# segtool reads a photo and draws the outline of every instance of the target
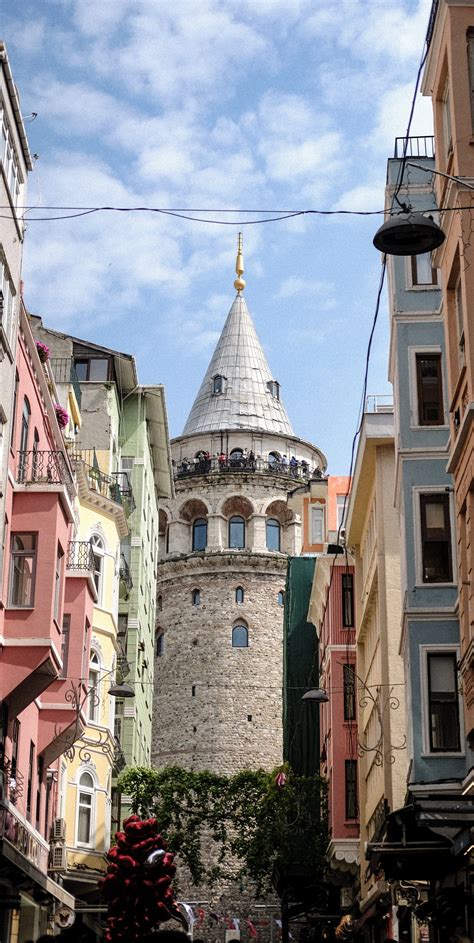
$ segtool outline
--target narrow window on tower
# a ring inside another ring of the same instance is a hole
[[[248,630],[246,626],[242,624],[233,627],[232,632],[232,647],[241,648],[248,647]]]
[[[225,378],[221,375],[215,375],[212,380],[212,389],[214,395],[219,395],[223,392],[224,386],[224,382]]]
[[[192,529],[192,551],[198,551],[205,550],[207,543],[207,520],[203,518],[199,518],[194,521]]]
[[[237,587],[235,593],[235,600],[238,605],[239,605],[243,604],[244,600],[244,589],[241,587]]]
[[[199,606],[201,601],[201,597],[200,590],[195,588],[192,592],[192,602],[193,606]]]
[[[239,516],[232,516],[229,521],[229,548],[238,549],[245,549],[245,519]]]

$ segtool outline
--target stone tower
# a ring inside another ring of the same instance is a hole
[[[182,434],[171,442],[176,492],[174,500],[160,510],[160,555],[158,585],[152,761],[155,766],[175,765],[227,774],[247,768],[272,768],[282,762],[282,675],[283,601],[288,556],[301,553],[300,519],[286,505],[287,492],[301,480],[325,469],[326,461],[320,450],[295,436],[280,396],[280,384],[273,378],[242,293],[245,287],[240,238],[234,286],[238,291]],[[210,892],[206,899],[217,905]]]

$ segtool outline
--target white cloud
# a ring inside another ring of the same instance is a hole
[[[327,291],[331,291],[331,286],[327,285],[323,282],[315,280],[310,280],[295,276],[290,276],[283,280],[277,292],[275,297],[283,299],[292,298],[298,295],[304,294],[311,295],[316,294],[321,294]]]
[[[406,132],[414,89],[413,82],[396,85],[389,89],[380,99],[378,104],[376,121],[371,136],[371,143],[381,151],[390,155],[392,154],[395,137],[403,137]],[[433,131],[432,104],[430,99],[422,97],[419,93],[416,102],[414,116],[410,131],[411,136],[422,135],[431,135]]]
[[[398,64],[416,57],[421,59],[422,47],[421,39],[426,31],[432,0],[418,0],[413,13],[407,3],[390,0],[339,0],[337,6],[319,9],[306,20],[304,27],[307,32],[327,42],[330,38],[344,49],[349,50],[354,57],[369,62],[375,58],[394,61]]]

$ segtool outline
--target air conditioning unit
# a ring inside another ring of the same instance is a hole
[[[66,837],[66,821],[62,818],[56,818],[52,823],[50,841],[55,842],[64,841]]]
[[[59,844],[53,846],[50,850],[50,856],[48,868],[49,871],[62,871],[66,870],[67,862],[67,854],[65,845]]]

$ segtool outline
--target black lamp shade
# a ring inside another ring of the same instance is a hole
[[[135,693],[131,687],[131,686],[124,682],[117,682],[110,687],[108,694],[114,697],[123,698],[130,698],[135,697]]]
[[[312,701],[318,703],[329,702],[329,696],[325,690],[321,688],[313,688],[308,691],[302,696],[302,700],[307,701]]]
[[[410,213],[392,217],[379,228],[373,240],[374,246],[382,252],[389,255],[402,256],[409,256],[423,254],[432,251],[442,244],[445,238],[443,231],[431,217],[416,213]]]

